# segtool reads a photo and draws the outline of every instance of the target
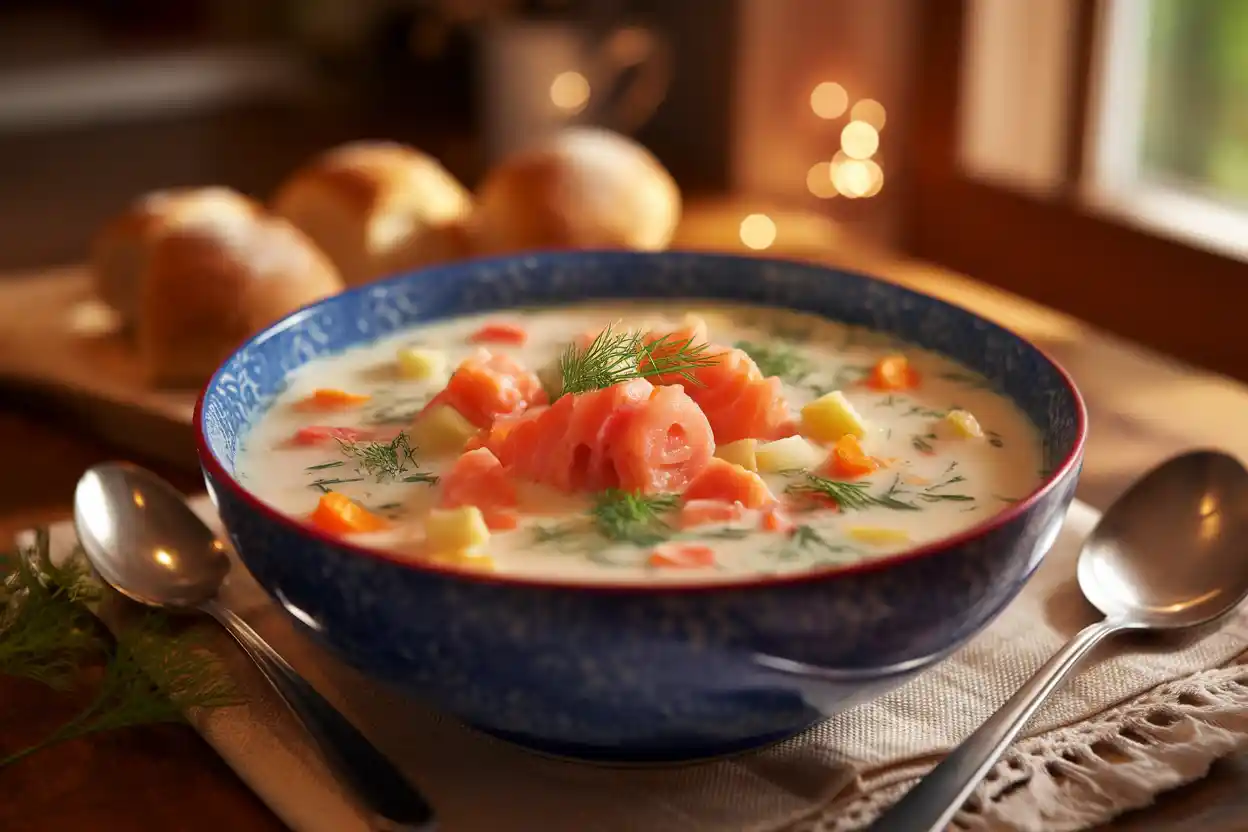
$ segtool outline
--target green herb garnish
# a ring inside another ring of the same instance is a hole
[[[828,541],[818,530],[808,525],[799,525],[793,531],[783,546],[776,553],[777,560],[789,560],[796,559],[804,550],[817,548],[831,554],[839,555],[848,554],[861,554],[861,552],[853,547],[842,544],[834,544]]]
[[[316,488],[323,493],[327,493],[333,490],[330,486],[348,483],[365,481],[363,477],[356,477],[352,478],[320,478],[309,483],[309,487]]]
[[[307,466],[305,470],[310,471],[315,471],[338,467],[344,465],[344,461],[334,461],[308,466]]]
[[[343,454],[356,460],[356,470],[381,482],[397,478],[409,469],[418,467],[415,458],[415,449],[410,444],[407,433],[401,432],[389,442],[352,442],[337,440]]]
[[[1004,442],[1000,434],[995,431],[990,430],[985,432],[989,442],[993,447],[1000,448],[1004,446]]]
[[[786,491],[790,493],[820,496],[830,499],[844,510],[860,510],[875,506],[897,510],[919,510],[916,505],[902,501],[893,496],[893,489],[878,495],[870,494],[870,483],[839,481],[808,473],[803,483],[795,483],[788,486]]]
[[[791,345],[784,343],[768,344],[745,341],[738,341],[734,347],[745,352],[755,363],[764,376],[776,376],[791,384],[800,384],[809,374],[811,370],[810,361]]]
[[[935,434],[928,434],[922,435],[914,434],[911,439],[912,446],[917,450],[923,453],[932,453],[934,450],[932,444],[927,440],[935,438]]]
[[[680,377],[694,384],[700,384],[693,374],[696,370],[717,364],[720,356],[707,354],[710,345],[703,343],[695,344],[692,338],[682,339],[669,334],[647,345],[644,333],[633,331],[617,332],[609,325],[583,350],[572,343],[566,347],[558,363],[560,386],[559,395],[581,393],[609,387],[629,380],[668,374]]]
[[[421,483],[429,485],[436,485],[439,481],[439,476],[424,472],[419,472],[402,477],[401,481],[407,483]]]
[[[92,701],[79,713],[36,744],[0,757],[0,768],[55,744],[87,735],[130,726],[182,721],[186,709],[217,707],[240,702],[229,677],[221,673],[215,658],[206,652],[194,632],[171,637],[166,617],[152,612],[108,638],[84,604],[100,599],[98,587],[90,581],[79,551],[74,552],[62,567],[51,564],[48,530],[36,531],[34,546],[0,559],[0,674],[28,678],[63,691],[83,684],[86,669],[103,660],[104,673]]]
[[[589,513],[598,533],[609,540],[630,543],[637,546],[651,546],[666,540],[671,534],[671,528],[661,519],[661,515],[676,508],[679,502],[677,495],[665,494],[649,496],[617,489],[610,489],[598,495]]]

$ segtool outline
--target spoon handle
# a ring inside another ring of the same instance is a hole
[[[227,630],[250,657],[311,735],[325,759],[341,779],[346,782],[363,804],[387,823],[390,830],[411,832],[432,832],[436,828],[433,811],[419,793],[387,759],[336,709],[318,693],[257,633],[238,615],[215,601],[209,601],[201,607]]]
[[[1101,620],[1079,632],[1043,666],[993,715],[875,822],[871,828],[883,832],[943,832],[979,782],[1009,746],[1042,703],[1070,673],[1090,650],[1107,637],[1124,628],[1119,624]]]

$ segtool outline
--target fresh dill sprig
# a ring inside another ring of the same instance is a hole
[[[389,442],[351,442],[339,439],[338,443],[343,454],[356,460],[357,471],[380,481],[397,479],[409,469],[418,467],[415,457],[415,448],[410,445],[409,438],[405,432],[400,432]]]
[[[419,472],[401,477],[401,481],[407,483],[420,483],[430,485],[436,485],[439,481],[439,476],[426,472]]]
[[[595,528],[603,537],[613,541],[626,542],[638,546],[651,546],[666,540],[671,534],[671,528],[660,516],[676,508],[679,502],[677,495],[664,494],[648,496],[633,492],[616,489],[610,489],[599,494],[589,512]]]
[[[315,471],[338,467],[339,467],[345,464],[342,460],[332,461],[309,466],[304,469],[310,471]]]
[[[333,490],[331,486],[348,483],[364,481],[365,477],[350,477],[346,478],[319,478],[307,484],[311,488],[315,488],[323,493],[327,493]]]
[[[51,563],[50,540],[46,530],[37,531],[33,546],[0,559],[3,581],[0,591],[0,674],[29,678],[59,689],[70,689],[83,681],[83,669],[98,659],[106,662],[103,677],[93,699],[83,710],[38,743],[0,757],[0,768],[62,741],[129,726],[182,720],[184,710],[217,707],[241,701],[214,657],[203,650],[194,634],[169,636],[166,617],[158,613],[149,613],[137,623],[117,630],[112,645],[85,605],[98,599],[99,587],[91,581],[79,553],[75,551],[61,567]]]
[[[833,500],[842,510],[860,510],[875,506],[897,510],[919,510],[916,505],[902,501],[893,496],[891,491],[877,495],[870,493],[870,483],[841,481],[807,473],[804,482],[790,484],[785,491],[790,493],[820,496]]]
[[[819,549],[831,555],[861,555],[860,551],[851,546],[831,543],[816,529],[811,526],[802,524],[796,527],[790,535],[788,539],[776,552],[777,560],[792,560],[798,558],[805,551],[809,549]]]
[[[764,376],[775,376],[791,384],[800,384],[811,372],[811,362],[790,344],[779,342],[771,344],[743,341],[737,341],[735,347],[745,352],[755,363]]]
[[[678,376],[694,384],[700,384],[692,372],[718,363],[720,356],[707,354],[708,343],[694,343],[692,337],[683,339],[670,334],[650,343],[646,343],[646,335],[638,331],[617,331],[610,324],[583,349],[571,343],[564,350],[558,362],[559,395],[582,393],[605,388],[630,380],[668,374]]]

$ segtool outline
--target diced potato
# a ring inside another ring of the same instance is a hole
[[[563,379],[559,361],[552,361],[541,368],[536,373],[543,388],[552,400],[559,395],[562,389]]]
[[[482,512],[475,506],[463,506],[453,509],[432,509],[425,518],[425,550],[431,557],[480,552],[490,541],[490,533]]]
[[[443,374],[447,363],[446,355],[441,351],[411,346],[401,348],[397,351],[396,358],[399,373],[402,377],[415,380],[426,380]]]
[[[859,438],[865,437],[867,430],[867,423],[858,413],[841,391],[833,391],[805,405],[801,412],[801,427],[803,435],[822,442],[834,442],[844,435],[849,434]]]
[[[747,438],[715,447],[715,456],[726,461],[740,466],[750,471],[759,471],[756,456],[757,439]]]
[[[439,553],[427,555],[425,559],[432,563],[453,567],[473,569],[484,572],[492,572],[496,570],[496,565],[492,557],[487,554],[475,551],[459,551],[461,552]]]
[[[884,546],[909,542],[911,537],[905,530],[882,527],[862,526],[853,526],[848,529],[848,534],[851,538],[867,544]]]
[[[455,453],[461,451],[468,440],[478,435],[481,431],[450,405],[436,405],[418,416],[409,433],[412,444],[424,454]]]
[[[808,470],[819,466],[826,457],[826,452],[814,445],[803,437],[795,435],[759,445],[756,450],[757,470],[761,472],[776,472],[794,470]]]
[[[944,418],[952,434],[958,438],[971,439],[976,439],[984,437],[984,432],[974,415],[968,411],[955,409],[950,411]]]

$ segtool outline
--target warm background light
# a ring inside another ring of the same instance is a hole
[[[866,196],[872,187],[872,179],[871,172],[864,161],[850,159],[836,167],[833,176],[836,189],[842,194],[850,198],[858,198]]]
[[[862,196],[863,198],[873,197],[881,191],[884,183],[884,173],[880,165],[874,160],[869,159],[862,162],[865,167],[870,178],[870,186]]]
[[[585,76],[578,72],[568,71],[558,74],[551,83],[550,92],[550,99],[558,108],[572,114],[580,113],[587,105],[590,95],[590,86]]]
[[[866,122],[878,132],[884,128],[886,121],[886,111],[882,104],[875,100],[870,98],[860,100],[854,104],[850,112],[850,118],[856,121]]]
[[[776,238],[776,227],[771,218],[763,214],[751,214],[743,219],[740,225],[739,233],[742,243],[753,250],[762,250],[771,246]]]
[[[845,113],[849,103],[848,95],[846,91],[841,85],[834,82],[822,82],[815,87],[810,98],[810,105],[815,114],[821,118],[830,120],[838,118]]]
[[[841,136],[841,146],[846,155],[854,159],[861,160],[870,158],[879,147],[879,135],[875,128],[863,121],[852,121],[843,128]]]
[[[808,190],[813,195],[821,199],[834,198],[838,193],[833,182],[833,167],[831,162],[819,162],[809,169],[806,180]]]

